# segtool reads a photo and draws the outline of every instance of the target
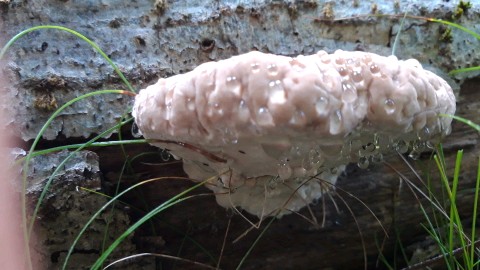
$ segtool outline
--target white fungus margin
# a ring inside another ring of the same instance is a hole
[[[141,91],[136,97],[133,112],[136,124],[145,138],[150,140],[153,145],[170,150],[173,155],[183,159],[185,172],[197,182],[227,171],[206,186],[215,192],[217,203],[225,207],[239,207],[257,216],[283,214],[298,210],[320,197],[329,187],[324,180],[333,185],[347,163],[356,162],[361,169],[381,160],[385,153],[397,151],[404,153],[408,151],[414,157],[427,147],[430,141],[450,133],[451,118],[438,117],[438,114],[454,114],[456,108],[453,90],[444,80],[431,72],[423,69],[420,63],[413,59],[402,61],[393,56],[385,57],[371,53],[339,51],[330,54],[321,50],[316,55],[291,57],[268,54],[255,51],[216,62],[204,63],[190,72],[163,79]]]

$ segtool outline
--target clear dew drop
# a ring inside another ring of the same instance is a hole
[[[384,103],[384,108],[386,113],[389,114],[393,114],[395,112],[396,108],[395,101],[393,99],[387,98]]]
[[[226,78],[226,85],[227,89],[226,90],[231,92],[238,96],[242,95],[241,94],[241,85],[237,78],[234,76],[230,76]]]
[[[286,163],[281,163],[278,165],[277,172],[280,179],[285,180],[289,179],[292,175],[292,168]]]
[[[276,64],[271,64],[267,66],[267,71],[270,76],[276,76],[278,73],[278,68]]]
[[[269,108],[264,107],[260,107],[257,114],[257,121],[258,125],[263,126],[270,126],[274,124],[273,119],[268,109]]]
[[[379,66],[376,64],[374,63],[370,65],[370,69],[371,73],[372,73],[374,74],[379,72],[380,70]]]
[[[296,110],[293,115],[289,122],[290,124],[300,126],[305,125],[307,120],[304,112],[300,110]]]
[[[342,100],[347,103],[349,103],[354,102],[357,98],[357,92],[355,87],[351,84],[347,82],[343,82],[342,85],[343,92],[342,96]]]
[[[365,150],[365,152],[373,152],[376,148],[375,144],[373,143],[368,143],[362,146],[363,150]]]
[[[223,143],[228,144],[237,144],[238,142],[238,138],[234,131],[231,129],[227,127],[226,127],[222,130],[223,136],[222,134],[222,139]]]
[[[309,151],[309,159],[313,164],[317,164],[321,163],[322,159],[322,156],[320,152],[316,150],[313,149]]]
[[[347,71],[349,70],[344,67],[340,67],[338,70],[339,74],[342,76],[347,76],[349,72]]]
[[[361,71],[356,70],[352,72],[352,76],[351,76],[353,81],[359,83],[357,82],[361,82],[363,80],[363,76],[361,72]]]
[[[239,120],[243,122],[247,122],[249,120],[250,116],[249,109],[245,101],[243,100],[241,100],[239,104],[238,111],[238,116]]]
[[[221,107],[219,103],[215,103],[214,102],[213,107],[215,110],[216,114],[221,115],[223,115],[224,112],[223,109],[222,105]]]
[[[340,133],[341,132],[342,122],[342,114],[340,110],[336,110],[335,112],[330,115],[329,120],[329,130],[330,134],[335,135]]]
[[[134,138],[138,138],[142,137],[142,134],[140,130],[139,129],[138,125],[135,123],[133,123],[131,127],[131,131],[132,135]]]
[[[357,166],[362,169],[367,169],[370,163],[368,157],[360,157],[357,163]]]
[[[425,141],[429,139],[431,134],[431,130],[426,125],[424,128],[417,133],[419,140],[421,140]]]
[[[318,115],[323,115],[327,113],[328,104],[328,100],[326,97],[320,96],[316,102],[315,104],[315,108]]]
[[[400,140],[394,144],[394,148],[397,152],[401,154],[405,154],[407,151],[408,153],[409,145],[406,141],[402,140]]]
[[[269,83],[270,93],[270,102],[276,104],[283,104],[287,101],[286,99],[286,95],[284,89],[280,80],[274,80],[276,81],[272,81]]]
[[[260,70],[260,64],[258,63],[255,63],[251,64],[251,69],[252,73],[258,73]]]
[[[312,163],[308,158],[304,158],[303,160],[302,158],[302,165],[303,169],[305,169],[307,171],[311,170],[313,168],[313,164]]]
[[[160,159],[165,162],[166,162],[172,159],[172,157],[170,153],[166,150],[161,150],[160,155]]]
[[[191,111],[194,111],[195,109],[195,103],[192,98],[188,98],[187,101],[187,109]]]
[[[449,125],[448,124],[445,128],[444,126],[442,132],[444,136],[446,136],[450,134],[452,130],[451,126]]]
[[[421,152],[416,150],[412,150],[409,154],[408,156],[412,159],[414,160],[418,160],[420,158]]]
[[[415,151],[421,152],[427,149],[427,146],[425,141],[416,141],[413,143],[412,150]]]

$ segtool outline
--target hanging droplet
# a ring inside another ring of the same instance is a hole
[[[329,120],[329,130],[330,134],[335,135],[340,133],[341,132],[342,124],[342,114],[340,110],[336,110],[335,112],[330,115]]]
[[[258,125],[263,126],[273,126],[274,124],[274,122],[272,116],[269,111],[266,107],[260,107],[257,114],[257,121]]]
[[[302,161],[302,165],[303,169],[305,169],[307,171],[311,170],[313,168],[313,164],[312,163],[309,159],[310,158],[303,158]]]
[[[375,144],[373,143],[368,143],[362,146],[363,150],[365,150],[365,152],[373,152],[376,148]]]
[[[343,92],[342,96],[342,100],[347,103],[349,103],[354,102],[357,98],[357,92],[355,87],[351,84],[347,82],[343,82],[342,85]]]
[[[393,114],[395,112],[396,108],[395,103],[393,99],[387,98],[384,103],[384,108],[386,113],[389,114]]]
[[[286,163],[280,163],[277,170],[278,175],[280,179],[285,180],[289,179],[292,175],[292,168]]]
[[[238,143],[238,138],[235,132],[231,129],[227,127],[226,127],[221,130],[222,134],[222,139],[223,143],[228,144],[234,144]]]
[[[298,126],[302,126],[306,124],[307,120],[304,112],[300,110],[296,110],[293,115],[289,122],[290,124]]]
[[[169,161],[172,157],[168,151],[163,149],[162,151],[161,149],[160,156],[161,160],[165,162]]]
[[[421,152],[414,150],[413,150],[409,153],[409,157],[414,160],[418,160],[420,158]]]
[[[320,152],[316,150],[313,149],[309,151],[309,159],[313,164],[317,164],[321,163],[322,159],[322,156]]]
[[[133,123],[131,127],[131,131],[132,135],[134,138],[138,138],[142,137],[142,134],[140,130],[139,129],[139,128],[136,123]]]
[[[272,81],[269,83],[270,93],[270,102],[274,104],[283,104],[287,101],[286,99],[286,95],[284,89],[280,80],[274,80],[276,81]]]
[[[370,162],[369,161],[367,157],[360,157],[357,163],[358,167],[362,169],[367,169],[369,165]]]
[[[187,109],[191,111],[194,111],[195,109],[195,103],[192,98],[188,98],[187,101]]]
[[[320,96],[316,102],[315,104],[315,108],[318,115],[321,116],[325,115],[327,112],[328,103],[328,99],[326,97]]]
[[[429,139],[431,134],[431,133],[430,129],[426,126],[424,128],[417,133],[419,140],[421,140],[425,141]]]
[[[219,103],[215,103],[214,102],[213,107],[218,115],[223,115],[224,112],[223,109],[222,105],[221,107]]]
[[[238,119],[243,122],[245,122],[249,121],[250,116],[249,109],[244,100],[241,100],[239,104],[238,111]]]
[[[409,146],[407,142],[403,140],[399,140],[396,144],[395,142],[394,148],[398,153],[403,154],[407,152],[409,148]]]

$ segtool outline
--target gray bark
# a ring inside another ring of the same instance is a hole
[[[166,1],[19,1],[1,2],[0,36],[7,38],[30,26],[52,24],[69,27],[93,39],[112,59],[138,90],[162,77],[185,72],[206,61],[223,59],[238,54],[254,50],[286,55],[310,54],[322,49],[331,52],[337,49],[369,51],[389,55],[402,19],[358,16],[364,14],[376,13],[418,15],[450,20],[458,4],[454,1],[399,1],[399,8],[391,1],[358,1],[358,7],[353,6],[355,1],[267,1],[167,1],[165,6],[155,5]],[[420,225],[425,220],[419,208],[419,204],[405,184],[399,185],[398,175],[387,166],[379,164],[366,170],[360,170],[353,165],[339,181],[335,198],[339,211],[330,200],[310,208],[320,224],[324,213],[327,217],[324,227],[313,225],[296,215],[291,215],[274,222],[256,246],[244,265],[246,269],[286,269],[358,269],[364,265],[363,251],[367,253],[369,268],[374,268],[380,252],[391,259],[398,234],[409,256],[423,243],[427,235]],[[34,32],[19,40],[9,50],[8,59],[2,60],[2,76],[8,79],[9,84],[1,86],[8,104],[2,104],[3,112],[11,114],[6,131],[25,141],[32,140],[55,108],[79,95],[101,89],[126,89],[112,69],[88,44],[69,34],[52,30]],[[212,197],[201,197],[173,208],[154,220],[155,233],[146,228],[136,235],[137,250],[132,252],[148,251],[173,255],[215,265],[190,239],[196,240],[215,257],[219,256],[229,218],[231,223],[220,267],[226,269],[235,268],[261,230],[253,230],[235,244],[231,242],[251,226],[239,216],[227,214],[223,208],[218,207]],[[413,58],[442,74],[456,68],[479,65],[479,41],[465,33],[453,28],[450,42],[440,40],[446,30],[444,26],[419,20],[406,20],[395,53],[400,59]],[[44,138],[54,144],[69,143],[74,137],[90,137],[113,125],[128,109],[132,98],[116,95],[101,95],[78,103],[63,112],[45,133]],[[472,205],[474,178],[478,156],[478,133],[455,121],[452,135],[445,140],[445,150],[450,172],[457,149],[465,149],[459,205],[467,221]],[[476,89],[477,81],[473,80],[479,73],[463,73],[454,78],[463,88],[458,93],[458,114],[480,124],[480,95]],[[191,183],[171,180],[145,187],[142,198],[150,205],[155,205],[185,189]],[[95,150],[100,157],[100,168],[105,177],[104,186],[113,186],[122,166],[122,151],[118,148]],[[135,181],[124,181],[124,185],[149,177],[183,175],[178,165],[158,167],[139,163],[136,168]],[[480,6],[473,2],[473,6],[457,21],[466,27],[480,33],[479,17]],[[93,196],[84,196],[76,206],[89,204],[88,212],[66,207],[64,213],[74,212],[73,220],[83,218],[101,204]],[[387,161],[418,184],[413,174],[398,157],[389,157]],[[146,146],[126,148],[131,156],[153,150]],[[380,224],[368,209],[342,190],[348,191],[364,202],[379,219]],[[129,202],[143,209],[145,205],[132,195]],[[46,228],[67,222],[52,218]],[[342,195],[357,220],[358,228],[350,211],[340,200]],[[434,189],[439,189],[440,181],[433,174]],[[59,186],[71,187],[68,180],[59,180]],[[352,16],[356,18],[340,21],[331,20]],[[420,163],[427,164],[428,155],[424,155]],[[138,217],[141,212],[131,211],[131,217]],[[46,209],[54,207],[55,203],[47,202]],[[301,214],[311,216],[306,208]],[[390,237],[385,238],[382,225]],[[176,267],[192,267],[178,263]],[[365,243],[361,244],[359,230]],[[91,241],[99,241],[92,234]],[[167,268],[173,265],[163,261]]]

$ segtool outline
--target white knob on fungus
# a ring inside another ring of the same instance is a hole
[[[136,124],[144,137],[159,147],[169,149],[172,154],[183,159],[185,172],[193,179],[200,181],[225,171],[230,171],[206,186],[215,192],[218,203],[225,207],[239,207],[257,216],[276,214],[276,210],[282,208],[280,215],[298,210],[321,197],[326,187],[321,181],[334,183],[346,164],[354,161],[363,169],[373,162],[381,161],[384,154],[397,150],[403,153],[411,146],[418,152],[427,141],[447,135],[450,131],[451,118],[441,118],[437,114],[454,114],[456,106],[452,89],[444,80],[423,68],[419,62],[413,59],[402,61],[393,56],[386,57],[364,52],[350,52],[338,50],[332,54],[321,51],[314,55],[293,58],[257,52],[252,52],[216,62],[202,64],[190,72],[163,79],[141,91],[136,97],[133,113]]]

